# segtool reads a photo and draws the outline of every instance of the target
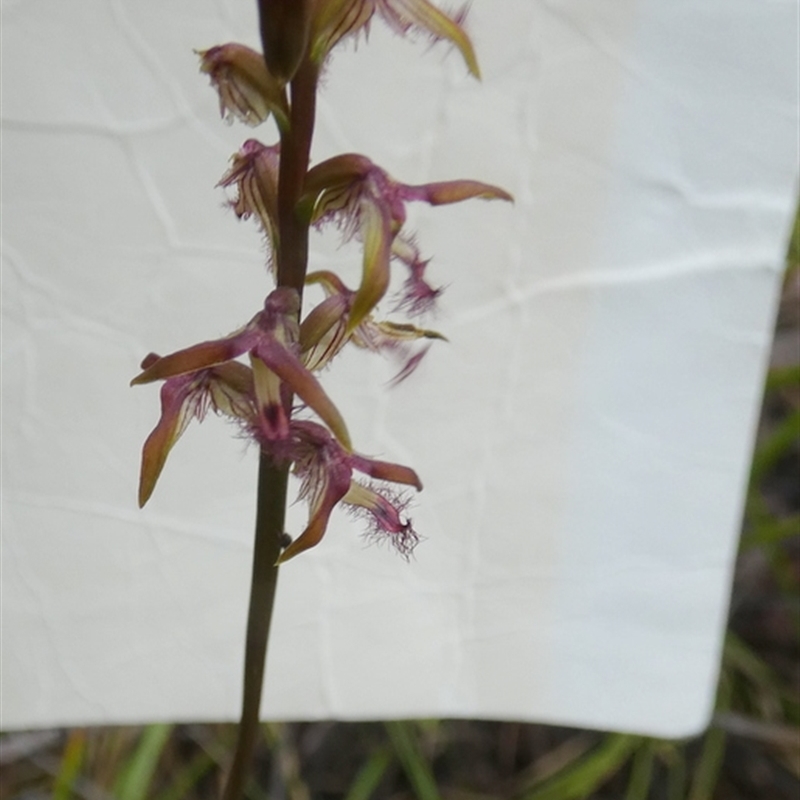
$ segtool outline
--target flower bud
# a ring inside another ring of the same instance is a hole
[[[261,54],[243,45],[230,43],[197,52],[201,59],[201,71],[208,74],[219,95],[221,115],[229,119],[236,118],[248,125],[255,126],[266,120],[270,113],[274,114],[279,126],[284,129],[288,124],[288,108],[283,87],[269,72]]]
[[[306,52],[309,36],[312,0],[259,0],[260,29],[265,61],[271,74],[284,84],[292,80]]]

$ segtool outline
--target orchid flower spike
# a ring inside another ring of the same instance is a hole
[[[410,468],[355,453],[343,417],[315,376],[348,344],[401,358],[401,368],[393,382],[403,380],[417,367],[433,340],[445,338],[437,332],[408,323],[376,318],[375,308],[389,290],[392,263],[400,263],[408,272],[393,309],[414,316],[431,311],[441,290],[427,282],[427,265],[413,235],[404,230],[407,203],[415,200],[438,206],[475,198],[513,200],[505,190],[479,181],[459,180],[412,185],[397,181],[368,158],[353,153],[336,156],[308,169],[308,155],[313,133],[314,97],[320,72],[333,48],[348,38],[366,34],[376,15],[400,35],[419,34],[456,46],[472,76],[480,77],[474,50],[464,28],[465,12],[448,14],[428,0],[258,0],[262,53],[233,42],[197,52],[201,68],[217,92],[221,116],[254,127],[274,117],[281,143],[268,146],[252,138],[244,142],[218,184],[231,192],[229,204],[240,219],[255,218],[267,241],[270,267],[276,278],[280,261],[282,283],[318,285],[326,296],[300,321],[300,293],[283,285],[268,294],[263,307],[246,325],[228,336],[196,344],[163,357],[150,353],[132,385],[161,380],[161,417],[143,447],[139,489],[139,505],[148,502],[171,451],[193,418],[202,421],[210,410],[235,422],[273,465],[293,470],[309,508],[308,524],[296,540],[287,545],[278,561],[286,561],[320,542],[337,504],[367,519],[369,537],[390,542],[407,558],[419,539],[407,514],[407,487],[422,488],[418,475]],[[363,247],[360,284],[353,290],[327,269],[307,274],[307,253],[298,236],[330,222],[337,224],[345,240],[355,237]],[[297,273],[286,280],[280,231],[286,248],[298,247]]]

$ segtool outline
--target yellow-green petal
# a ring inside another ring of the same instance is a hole
[[[390,277],[390,264],[391,244],[390,221],[384,209],[375,204],[371,199],[365,198],[360,201],[359,214],[359,227],[363,244],[362,280],[353,301],[346,331],[350,334],[373,309],[385,294],[388,288]]]

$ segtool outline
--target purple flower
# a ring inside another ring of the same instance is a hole
[[[510,195],[498,187],[472,180],[461,180],[408,185],[396,181],[366,157],[355,154],[345,154],[329,159],[308,171],[298,210],[318,226],[332,220],[342,228],[345,238],[356,236],[362,243],[364,252],[361,283],[353,299],[348,324],[348,332],[352,332],[371,311],[384,295],[389,285],[391,256],[395,255],[412,269],[412,295],[423,287],[419,281],[425,265],[411,239],[398,236],[406,218],[405,203],[411,201],[423,201],[433,205],[449,204],[473,198],[513,200]],[[434,291],[425,284],[427,291]]]
[[[414,471],[407,467],[358,455],[343,448],[327,429],[315,422],[293,420],[291,424],[293,471],[301,480],[299,497],[309,504],[309,522],[303,533],[283,551],[278,563],[284,562],[319,543],[324,535],[333,508],[340,502],[357,509],[369,518],[369,535],[387,539],[405,556],[409,555],[418,538],[409,520],[402,515],[408,502],[393,495],[390,490],[366,485],[352,478],[355,470],[375,480],[396,483],[422,489],[422,484]]]
[[[143,363],[144,371],[130,382],[135,385],[163,379],[173,379],[165,385],[166,401],[162,394],[162,415],[160,431],[150,449],[141,484],[140,497],[149,497],[168,452],[192,416],[201,417],[209,396],[215,403],[215,407],[225,410],[223,387],[233,388],[231,408],[236,416],[248,424],[254,437],[264,445],[270,445],[280,461],[281,446],[289,440],[292,395],[297,395],[330,429],[345,449],[350,449],[349,434],[340,413],[313,375],[302,363],[299,357],[297,314],[299,309],[299,297],[294,289],[278,288],[267,297],[263,309],[244,327],[227,337],[201,343],[161,358],[148,359]],[[252,399],[245,403],[243,366],[233,361],[244,354],[250,355]]]
[[[446,339],[436,331],[418,328],[413,325],[388,321],[376,321],[371,314],[366,315],[354,330],[348,332],[348,321],[356,293],[348,288],[337,275],[328,271],[319,271],[308,274],[306,284],[319,284],[328,296],[307,315],[300,328],[300,340],[303,362],[309,369],[318,370],[325,367],[347,342],[351,342],[358,347],[376,352],[387,352],[396,356],[404,363],[395,382],[408,376],[428,349],[416,350],[412,345],[423,340]]]
[[[134,385],[164,379],[161,391],[161,417],[143,447],[138,503],[143,506],[150,498],[170,451],[192,419],[203,420],[209,409],[233,420],[269,454],[275,463],[291,464],[301,481],[300,498],[309,504],[309,521],[305,530],[281,555],[282,562],[317,544],[324,535],[333,507],[342,502],[368,518],[370,536],[388,539],[407,557],[418,539],[409,520],[402,515],[408,502],[393,490],[379,483],[363,484],[352,477],[358,471],[374,482],[387,482],[422,488],[418,476],[410,468],[365,457],[352,451],[347,430],[338,411],[300,357],[300,332],[295,318],[300,302],[296,291],[282,287],[268,295],[263,308],[247,325],[228,337],[199,344],[163,357],[151,354],[142,363],[143,372],[132,381]],[[295,395],[326,424],[291,417],[291,402]],[[248,353],[250,366],[234,360]]]
[[[142,455],[139,490],[139,506],[143,507],[151,496],[170,451],[193,418],[202,421],[210,407],[218,414],[222,414],[247,425],[252,424],[257,415],[253,386],[252,371],[243,364],[233,362],[176,376],[167,379],[161,388],[161,415],[160,420],[145,442]],[[141,363],[145,371],[160,359],[157,355],[151,354]]]

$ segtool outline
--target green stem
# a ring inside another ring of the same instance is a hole
[[[243,705],[234,758],[222,800],[241,800],[259,729],[259,714],[269,633],[278,574],[276,563],[280,551],[284,528],[289,464],[277,466],[263,449],[260,456],[255,542],[245,657]],[[308,224],[302,221],[295,212],[307,171],[314,126],[318,69],[307,59],[300,67],[291,84],[290,126],[281,136],[281,154],[279,170],[278,213],[277,285],[295,288],[302,295],[308,260]]]

